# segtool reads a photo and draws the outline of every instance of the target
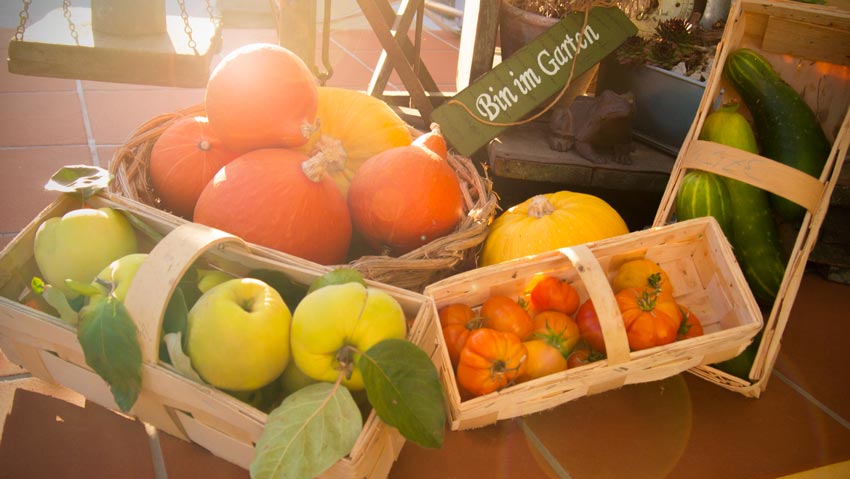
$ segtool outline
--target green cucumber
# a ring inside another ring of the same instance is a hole
[[[732,206],[731,235],[729,239],[740,267],[754,296],[760,304],[769,306],[774,302],[783,278],[786,264],[777,229],[767,192],[744,182],[723,176]],[[707,116],[699,136],[700,139],[719,143],[753,153],[758,153],[756,141],[752,128],[747,120],[738,110],[738,104],[730,104],[722,107]]]
[[[759,137],[763,156],[796,168],[816,178],[820,176],[831,150],[831,146],[815,114],[798,92],[781,77],[764,57],[752,49],[741,48],[734,51],[727,57],[723,73],[741,97],[752,115],[755,129]],[[799,222],[805,214],[805,208],[778,195],[770,194],[773,208],[780,218],[788,222]]]
[[[730,196],[723,177],[719,175],[696,169],[686,171],[676,197],[675,203],[677,219],[681,221],[699,217],[712,216],[717,220],[727,238],[731,238],[732,232],[732,208]]]

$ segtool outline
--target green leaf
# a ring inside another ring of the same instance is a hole
[[[169,362],[170,356],[167,345],[164,341],[167,334],[174,333],[179,333],[184,339],[186,334],[188,319],[188,308],[182,288],[178,286],[172,295],[165,311],[164,316],[161,333],[163,337],[163,341],[160,345],[159,355],[161,360]]]
[[[182,337],[182,333],[178,332],[164,334],[163,341],[166,346],[169,361],[180,374],[188,378],[201,384],[206,384],[203,380],[192,367],[190,358],[183,352]]]
[[[79,318],[78,312],[72,307],[67,298],[61,291],[44,282],[41,278],[33,277],[31,281],[31,287],[35,293],[41,295],[50,306],[55,309],[62,321],[72,326],[76,326],[78,322]]]
[[[349,391],[344,387],[327,383],[317,383],[301,389],[286,397],[281,405],[270,413],[262,434],[255,448],[255,457],[250,466],[250,475],[252,479],[269,478],[315,478],[339,460],[349,454],[362,430],[363,424],[361,414]]]
[[[424,447],[441,448],[445,432],[446,413],[443,398],[443,393],[437,370],[426,353],[408,341],[399,339],[389,339],[380,342],[369,349],[360,358],[358,365],[363,376],[369,401],[382,421],[398,429],[405,438]]]
[[[366,286],[365,280],[364,279],[359,271],[353,268],[342,267],[331,271],[317,278],[310,286],[308,290],[308,294],[322,287],[330,285],[343,284],[351,282],[357,282]]]
[[[109,384],[113,396],[121,411],[126,412],[130,410],[138,397],[141,388],[142,361],[140,348],[136,335],[136,328],[123,304],[111,295],[90,303],[81,310],[77,336],[82,347],[87,364]]]
[[[79,195],[84,202],[99,191],[107,188],[113,177],[107,170],[99,167],[87,165],[70,165],[59,169],[43,187],[47,190]]]

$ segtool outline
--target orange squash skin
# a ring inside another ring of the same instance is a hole
[[[261,43],[246,45],[231,52],[215,67],[208,80],[204,102],[210,124],[216,132],[229,147],[241,153],[256,149],[282,147],[297,147],[306,143],[315,128],[318,100],[316,80],[304,62],[291,51],[278,45]]]
[[[195,205],[201,192],[219,169],[237,157],[237,153],[226,147],[221,140],[210,128],[206,117],[196,116],[183,118],[172,123],[159,137],[151,150],[148,170],[152,185],[160,198],[162,208],[186,219],[192,220]]]
[[[308,158],[305,154],[289,149],[259,149],[242,155],[220,170],[200,195],[195,211],[195,221],[236,235],[247,241],[288,253],[324,265],[343,263],[351,240],[352,230],[350,217],[345,200],[331,179],[323,174],[317,181],[310,180],[302,170],[302,163]]]
[[[352,181],[348,196],[348,201],[354,225],[373,249],[393,255],[403,254],[428,243],[451,232],[464,215],[464,201],[459,180],[447,162],[436,154],[423,148],[411,145],[393,148],[372,157],[361,165]]]

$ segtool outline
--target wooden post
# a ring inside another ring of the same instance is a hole
[[[282,0],[280,3],[278,29],[279,44],[295,53],[311,68],[315,65],[316,25],[316,0]]]
[[[161,34],[167,32],[165,0],[91,0],[92,30],[99,32],[124,36]]]

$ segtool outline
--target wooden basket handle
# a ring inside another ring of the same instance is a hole
[[[240,245],[248,250],[247,244],[241,239],[231,234],[195,223],[186,223],[176,228],[155,245],[135,275],[125,298],[124,305],[137,328],[141,349],[143,364],[157,364],[162,323],[168,303],[180,280],[192,265],[203,253],[212,248],[227,243]]]
[[[592,301],[598,317],[606,348],[606,354],[609,365],[615,365],[622,364],[630,360],[630,351],[626,331],[620,310],[607,277],[601,266],[589,248],[585,245],[578,245],[558,250],[571,261],[579,274]]]

